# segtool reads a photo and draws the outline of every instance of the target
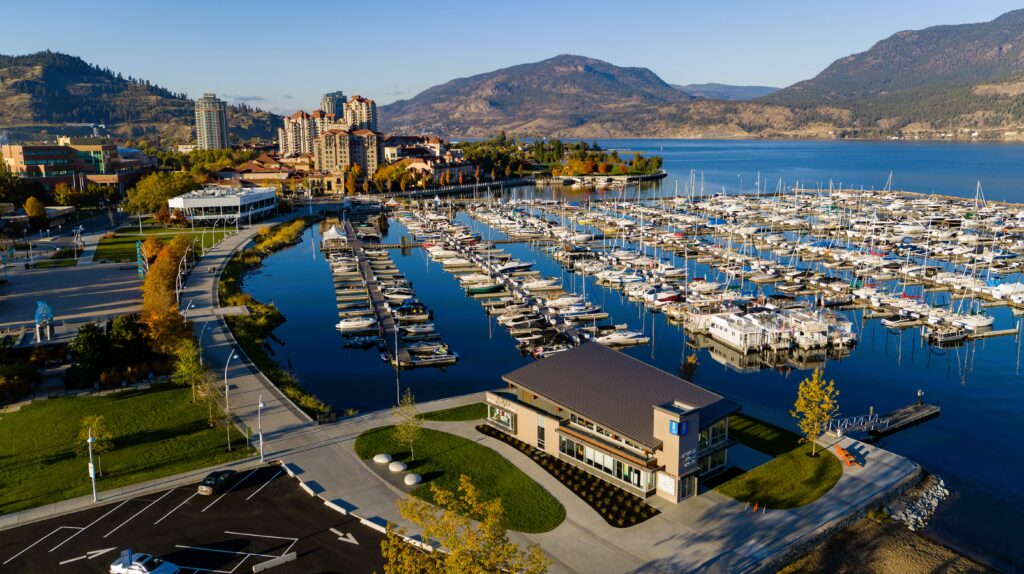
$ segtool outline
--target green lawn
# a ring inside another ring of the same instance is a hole
[[[191,233],[191,231],[161,232],[153,231],[139,236],[137,228],[125,228],[124,232],[119,230],[116,237],[100,239],[93,258],[94,261],[136,261],[136,242],[140,239],[144,241],[150,237],[156,237],[166,242],[171,240],[178,236],[184,236],[190,239],[194,237],[204,241],[202,233]],[[221,240],[229,233],[234,231],[219,230],[215,232],[209,230],[205,235],[205,241],[208,248],[214,242]]]
[[[78,261],[73,258],[69,259],[65,258],[66,259],[51,259],[39,261],[34,264],[36,268],[68,267],[77,265]]]
[[[191,389],[162,384],[147,391],[131,391],[97,397],[59,398],[34,402],[13,413],[0,415],[0,515],[87,494],[91,491],[87,470],[87,458],[75,456],[74,449],[83,415],[104,415],[106,426],[113,436],[113,449],[102,457],[103,476],[98,479],[97,488],[103,490],[231,461],[248,455],[244,437],[232,428],[234,447],[231,453],[226,451],[227,434],[224,428],[210,429],[207,424],[207,408],[191,403]]]
[[[429,421],[451,422],[456,421],[468,421],[479,420],[485,418],[487,414],[487,408],[485,403],[475,403],[473,404],[441,410],[429,412],[422,414],[420,418]]]
[[[552,530],[565,519],[565,510],[554,497],[510,462],[494,451],[477,443],[448,433],[425,429],[416,444],[416,461],[410,460],[408,449],[395,442],[392,426],[368,430],[358,437],[355,446],[357,454],[365,460],[379,453],[389,453],[397,460],[405,461],[410,469],[423,477],[424,483],[414,489],[411,494],[428,501],[432,500],[431,483],[450,490],[457,488],[460,475],[468,475],[476,487],[488,498],[499,497],[502,501],[506,516],[506,524],[509,529],[524,532],[544,532]]]
[[[716,491],[741,501],[766,505],[771,509],[795,508],[813,502],[829,491],[839,479],[842,473],[842,466],[839,460],[827,450],[818,448],[818,457],[810,457],[811,444],[800,444],[800,436],[788,430],[742,415],[734,415],[729,422],[729,432],[730,438],[775,458],[749,471],[740,474],[715,487]]]
[[[800,444],[800,435],[788,430],[742,414],[737,414],[730,417],[728,422],[730,438],[765,454],[775,457],[797,448]]]

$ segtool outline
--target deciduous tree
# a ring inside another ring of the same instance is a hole
[[[100,475],[102,475],[102,455],[112,450],[113,446],[112,434],[107,428],[104,417],[100,415],[87,415],[82,418],[79,434],[75,446],[76,453],[80,456],[87,456],[89,451],[88,441],[90,434],[93,440],[92,447],[92,453],[96,456]]]
[[[395,437],[397,441],[409,447],[411,459],[415,461],[415,443],[421,433],[423,422],[419,416],[411,389],[407,388],[400,400],[399,404],[393,407],[393,414],[396,420],[394,431]]]
[[[799,428],[804,435],[804,442],[810,442],[812,446],[812,456],[816,456],[816,438],[822,434],[825,425],[838,414],[838,405],[837,400],[839,393],[835,388],[833,380],[825,381],[822,369],[815,369],[811,376],[801,381],[794,407],[790,412],[791,416],[797,419]]]
[[[29,196],[24,203],[24,208],[27,216],[34,226],[39,227],[45,226],[46,220],[46,213],[45,204],[40,200],[33,196]]]
[[[147,214],[155,212],[167,205],[167,200],[171,198],[199,188],[199,184],[191,174],[179,172],[169,173],[158,172],[149,175],[140,180],[133,189],[129,190],[127,206],[130,212],[136,214]]]
[[[436,506],[412,496],[398,503],[401,516],[416,526],[423,540],[445,550],[431,552],[407,542],[403,537],[408,532],[389,524],[385,540],[381,544],[385,574],[486,574],[503,572],[513,574],[544,574],[550,563],[538,546],[530,546],[524,549],[509,541],[504,524],[504,510],[500,499],[485,500],[467,476],[461,475],[458,490],[450,491],[435,485],[431,487]]]

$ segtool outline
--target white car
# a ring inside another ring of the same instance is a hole
[[[128,554],[127,558],[123,555],[112,563],[109,570],[110,574],[180,574],[180,569],[178,566],[148,554],[140,553],[138,554]]]

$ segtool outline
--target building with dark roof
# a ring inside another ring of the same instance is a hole
[[[674,502],[697,493],[698,480],[725,469],[730,440],[728,436],[728,416],[738,411],[739,406],[715,393],[600,344],[588,343],[510,372],[503,377],[509,390],[487,393],[489,424],[562,460],[575,465],[615,485],[647,498],[656,494]]]

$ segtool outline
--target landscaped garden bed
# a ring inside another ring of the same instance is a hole
[[[488,425],[479,425],[475,428],[483,434],[499,439],[523,452],[595,510],[610,526],[621,528],[636,525],[658,514],[658,510],[650,506],[640,497],[599,478],[569,463],[563,461]]]

